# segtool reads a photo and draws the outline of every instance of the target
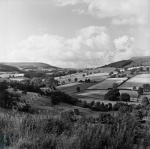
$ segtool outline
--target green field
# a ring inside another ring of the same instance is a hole
[[[89,89],[107,89],[112,88],[113,83],[117,83],[118,85],[122,83],[124,81],[128,79],[126,78],[109,78],[95,85],[88,88]]]
[[[89,87],[94,85],[95,84],[97,83],[81,83],[83,84],[79,84],[74,86],[66,87],[61,87],[63,86],[58,87],[58,90],[71,94],[77,92],[76,89],[79,85],[81,91],[83,91],[87,89]]]
[[[99,73],[91,74],[87,75],[86,73],[77,73],[75,74],[73,74],[59,77],[55,77],[55,80],[58,80],[60,82],[66,81],[64,82],[67,83],[67,84],[75,82],[75,78],[79,79],[77,80],[80,81],[80,80],[85,81],[86,79],[90,79],[92,81],[98,81],[96,82],[101,81],[107,78],[109,74],[107,73]],[[69,82],[68,79],[72,80]],[[85,75],[83,78],[83,74]]]
[[[133,89],[133,86],[139,87],[143,85],[144,84],[150,84],[150,74],[142,74],[138,75],[130,79],[126,82],[122,84],[119,88],[120,89]]]

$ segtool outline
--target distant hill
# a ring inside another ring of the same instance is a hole
[[[128,67],[132,67],[143,66],[150,66],[150,56],[145,56],[143,57],[132,57],[131,60],[134,61],[130,64],[126,66]]]
[[[60,69],[58,67],[52,66],[48,64],[44,63],[34,62],[3,62],[5,63],[1,63],[3,64],[11,66],[16,67],[19,69]]]
[[[105,65],[101,67],[98,68],[102,68],[110,67],[119,68],[128,68],[132,67],[145,66],[150,66],[150,56],[145,56],[141,57],[132,57],[132,58],[128,60],[124,60],[108,64],[109,65]]]
[[[126,66],[131,64],[133,61],[131,60],[124,60],[116,62],[100,67],[102,68],[109,67],[119,68],[123,68],[126,67]]]
[[[4,64],[0,64],[0,72],[6,72],[19,71],[17,72],[21,71],[17,68],[13,66],[9,66]]]
[[[131,60],[142,59],[150,59],[150,56],[144,56],[142,57],[134,57],[130,58]]]

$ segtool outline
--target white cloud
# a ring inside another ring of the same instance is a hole
[[[57,4],[61,5],[59,6],[74,5],[80,3],[85,3],[87,6],[87,10],[86,10],[88,14],[95,16],[99,18],[112,18],[112,23],[116,25],[129,24],[129,25],[138,24],[147,24],[149,20],[149,0],[55,0]],[[80,11],[81,13],[81,8]],[[84,11],[85,13],[85,10]]]
[[[123,49],[127,49],[131,47],[133,45],[134,39],[133,37],[123,36],[121,37],[120,37],[114,40],[115,46],[117,49],[121,49],[119,48]]]
[[[50,63],[50,64],[62,67],[74,67],[77,65],[81,67],[82,67],[84,62],[88,62],[88,60],[93,59],[101,55],[103,52],[111,49],[112,43],[110,42],[110,38],[108,34],[107,33],[107,27],[91,26],[90,27],[84,28],[79,30],[76,34],[74,38],[66,39],[62,37],[46,34],[42,36],[31,36],[29,37],[25,40],[20,43],[18,48],[14,52],[14,50],[10,53],[10,57],[6,57],[11,61],[38,61]]]
[[[85,10],[79,9],[75,9],[71,11],[74,12],[75,12],[79,14],[84,14],[85,12]]]
[[[58,4],[56,5],[60,6],[73,5],[74,5],[80,2],[80,0],[53,0]]]

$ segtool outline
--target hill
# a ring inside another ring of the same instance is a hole
[[[7,72],[18,71],[19,73],[19,69],[13,66],[6,65],[4,64],[0,64],[0,72]]]
[[[142,57],[132,57],[130,60],[134,61],[128,65],[127,66],[127,67],[131,67],[144,66],[150,66],[150,56],[146,56]]]
[[[103,66],[102,67],[102,68],[109,67],[121,68],[125,67],[129,65],[134,61],[130,60],[123,60],[121,61],[116,62]]]
[[[98,68],[102,68],[110,67],[119,68],[128,68],[132,67],[145,66],[150,66],[150,56],[145,56],[141,57],[132,57],[132,58],[128,60],[124,60],[108,64],[109,65],[105,65],[101,67]]]
[[[3,62],[5,63],[1,63],[3,64],[11,66],[16,67],[20,69],[60,69],[58,67],[52,66],[48,64],[44,63],[34,62]]]

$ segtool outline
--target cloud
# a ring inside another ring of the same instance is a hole
[[[134,39],[133,37],[123,36],[121,37],[120,37],[114,40],[114,42],[116,49],[121,49],[119,48],[124,49],[125,49],[125,50],[129,48],[133,45]]]
[[[112,20],[112,24],[116,25],[129,24],[129,25],[138,24],[142,25],[147,24],[149,20],[149,15],[148,17],[149,11],[149,0],[55,0],[55,2],[61,6],[72,5],[82,3],[87,5],[87,10],[84,10],[84,12],[87,11],[87,13],[98,18],[111,18]],[[81,12],[81,9],[80,10]]]
[[[46,62],[52,65],[54,65],[62,67],[70,67],[83,66],[83,62],[84,63],[88,62],[88,60],[93,59],[100,56],[104,52],[111,49],[112,48],[112,44],[110,40],[110,37],[107,32],[107,28],[105,27],[94,26],[90,26],[79,30],[73,38],[67,39],[66,38],[54,35],[45,34],[41,36],[34,36],[34,35],[29,37],[25,40],[20,43],[17,49],[18,50],[14,50],[8,55],[12,56],[8,57],[9,61],[37,61]]]
[[[54,0],[58,6],[63,6],[70,5],[74,5],[81,2],[79,1],[81,0]]]
[[[75,9],[71,11],[74,12],[75,12],[79,14],[85,14],[85,10],[79,9]]]

